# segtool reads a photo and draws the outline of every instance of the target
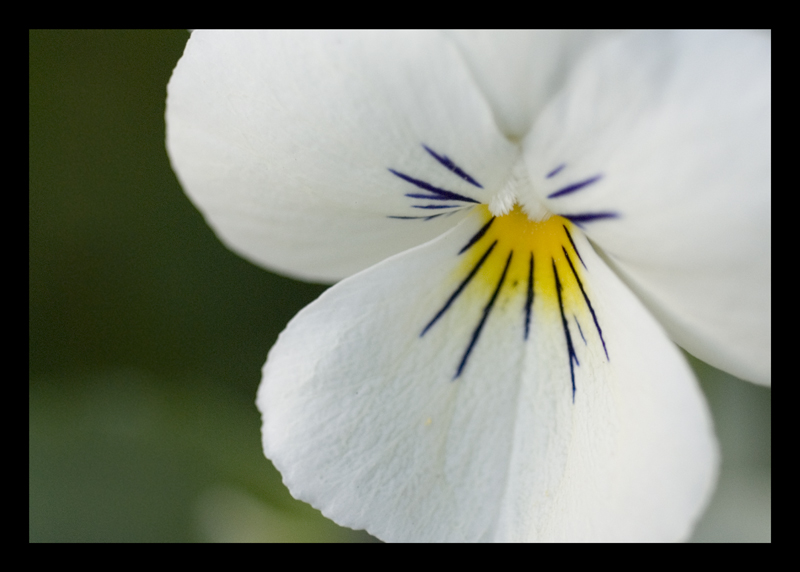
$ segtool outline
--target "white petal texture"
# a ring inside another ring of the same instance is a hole
[[[540,235],[526,245],[501,228],[508,216],[497,219],[480,239],[459,255],[490,217],[481,210],[441,238],[399,255],[334,286],[294,318],[270,352],[257,402],[264,416],[265,453],[272,459],[292,493],[348,527],[365,528],[382,539],[411,541],[674,540],[686,537],[713,486],[716,453],[709,415],[694,379],[677,350],[625,286],[607,268],[578,230],[573,247],[559,218],[548,220],[554,248],[544,247]],[[527,312],[529,284],[534,297]],[[563,244],[571,259],[558,251]],[[577,274],[590,304],[575,279]]]
[[[522,30],[507,31],[471,30],[467,31],[453,31],[448,34],[459,48],[477,83],[490,105],[499,129],[512,140],[520,140],[529,132],[537,116],[554,95],[562,88],[575,64],[587,50],[614,33],[606,31],[549,30],[538,31]]]
[[[552,212],[577,214],[614,213],[616,218],[584,224],[587,234],[604,252],[665,326],[674,340],[695,356],[744,379],[769,385],[771,365],[771,61],[769,37],[749,32],[662,32],[626,34],[590,53],[574,71],[565,88],[542,113],[524,143],[525,157],[534,185],[530,187]],[[559,195],[557,190],[597,177],[595,184]],[[566,166],[555,177],[545,176],[560,164]]]
[[[339,279],[438,235],[458,222],[463,210],[410,228],[402,219],[387,219],[387,215],[418,216],[455,211],[475,203],[450,201],[443,210],[413,207],[444,206],[424,200],[410,201],[406,193],[431,194],[389,173],[388,168],[404,174],[413,169],[415,176],[476,201],[488,200],[488,189],[501,185],[519,151],[498,132],[490,111],[453,44],[440,34],[430,32],[384,33],[195,32],[168,86],[167,141],[173,166],[187,192],[223,241],[232,249],[255,262],[296,277],[327,281]],[[435,150],[447,149],[448,157],[469,167],[484,187],[454,178],[422,146]]]
[[[281,472],[291,492],[340,523],[395,541],[649,541],[686,539],[714,488],[718,456],[709,414],[692,374],[673,342],[726,371],[764,385],[770,381],[770,98],[770,39],[746,32],[511,32],[194,32],[168,87],[167,146],[179,180],[217,234],[231,249],[268,268],[303,279],[340,281],[293,319],[269,353],[257,399],[263,418],[264,451]]]

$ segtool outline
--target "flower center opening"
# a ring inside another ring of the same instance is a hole
[[[528,292],[533,291],[551,306],[557,306],[559,294],[554,273],[558,273],[562,300],[580,295],[575,279],[581,274],[581,262],[572,240],[573,225],[566,219],[548,212],[546,218],[538,221],[532,220],[519,204],[513,204],[506,214],[494,217],[491,208],[483,205],[475,208],[483,223],[480,231],[462,251],[463,261],[456,274],[463,276],[475,269],[476,295],[484,297],[494,291],[502,281],[499,293],[501,298],[511,297],[523,301],[528,297]]]
[[[502,188],[492,198],[488,206],[489,211],[495,216],[501,216],[509,214],[515,208],[520,208],[532,222],[542,222],[554,215],[547,207],[536,199],[535,193],[530,192],[532,184],[529,177],[528,172],[523,160],[519,158],[514,165],[508,179]],[[520,197],[525,197],[526,201],[521,207],[517,206],[521,203]]]

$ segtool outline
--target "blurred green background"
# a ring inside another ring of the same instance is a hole
[[[259,415],[253,402],[266,353],[290,318],[325,289],[262,271],[225,250],[184,195],[170,167],[164,145],[164,111],[167,82],[189,35],[187,31],[31,31],[29,37],[30,87],[29,134],[29,285],[29,537],[32,542],[153,541],[370,541],[369,535],[335,526],[305,504],[292,500],[270,462],[261,453]],[[701,541],[769,541],[771,537],[771,393],[694,361],[712,406],[724,456],[720,487],[694,538]]]

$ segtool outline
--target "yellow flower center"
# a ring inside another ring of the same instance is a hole
[[[554,215],[541,222],[531,221],[517,204],[505,215],[494,217],[485,205],[474,208],[486,231],[462,253],[463,260],[456,272],[462,279],[478,267],[473,281],[476,285],[469,289],[472,295],[485,299],[498,289],[498,304],[504,306],[513,300],[545,306],[549,309],[558,309],[559,300],[558,283],[561,287],[561,306],[570,308],[583,299],[578,281],[582,279],[582,262],[572,241],[573,225],[567,219]]]

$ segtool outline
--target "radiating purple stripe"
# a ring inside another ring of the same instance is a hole
[[[462,254],[480,240],[485,234],[495,219],[495,217],[492,217],[469,241],[459,252],[458,255]]]
[[[582,265],[586,268],[586,266],[568,230],[566,226],[562,225],[566,233],[570,243],[572,245],[573,249],[576,253]]]
[[[610,360],[603,336],[602,331],[593,307],[571,260],[565,248],[562,245],[562,250],[564,253],[571,270],[579,286],[580,290],[589,309],[603,346],[607,360]]]
[[[597,220],[616,218],[620,217],[618,213],[610,212],[600,212],[598,213],[588,213],[568,214],[558,213],[563,217],[580,226],[584,223],[593,222]]]
[[[475,275],[493,250],[497,243],[496,239],[490,246],[473,268],[467,277],[462,282],[440,310],[429,323],[428,323],[420,334],[422,338],[428,330],[434,325],[449,308],[451,305]]]
[[[392,173],[402,179],[420,188],[424,189],[442,197],[449,198],[449,199],[480,204],[477,200],[449,191],[435,187],[424,181],[416,179],[392,169],[387,169]]]
[[[473,185],[479,188],[483,188],[482,185],[464,171],[445,155],[439,155],[427,146],[423,144],[423,146],[428,153],[434,157],[437,161],[459,177]]]
[[[530,321],[533,301],[534,299],[533,278],[534,266],[534,259],[533,252],[530,253],[528,278],[527,289],[527,294],[525,308],[525,322],[524,339],[527,340],[529,335]]]
[[[562,288],[559,278],[554,259],[551,258],[558,300],[567,346],[571,380],[573,404],[574,403],[576,386],[575,387],[574,365],[580,365],[573,345],[567,321],[565,316],[561,292]]]
[[[433,195],[414,193],[410,193],[405,195],[406,197],[432,200],[447,201],[451,201],[455,199],[451,199],[453,198],[437,195]]]
[[[557,198],[580,190],[594,183],[603,177],[602,175],[598,175],[589,179],[572,184],[548,195],[547,198]]]
[[[463,356],[453,380],[457,379],[461,374],[474,347],[479,337],[491,310],[498,296],[500,290],[504,282],[513,254],[513,249],[509,254],[505,267],[500,278],[497,286],[492,296],[484,310],[480,321],[473,334],[464,356]]]
[[[452,213],[441,213],[437,214],[428,216],[392,216],[390,215],[386,217],[392,219],[409,220],[430,220],[439,217],[444,216]]]
[[[566,165],[565,164],[561,164],[546,175],[546,178],[551,178],[558,174],[559,173],[564,169]]]
[[[581,337],[584,342],[585,346],[587,343],[585,337],[582,332],[582,329],[578,320],[576,316],[574,314],[573,317],[579,331]]]
[[[464,208],[460,205],[412,205],[412,208],[427,209],[453,209]]]

